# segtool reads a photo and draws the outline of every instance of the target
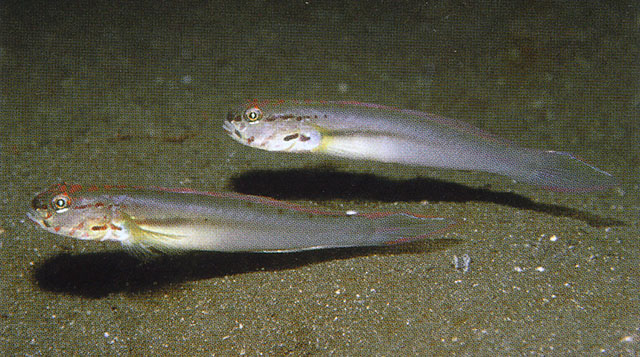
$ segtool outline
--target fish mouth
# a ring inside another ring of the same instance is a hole
[[[227,121],[225,121],[222,126],[225,131],[230,135],[233,136],[234,133],[236,129],[234,125],[231,123]]]
[[[231,123],[227,122],[224,122],[223,127],[223,128],[231,138],[243,144],[249,144],[254,140],[252,139],[247,143],[244,142],[245,138],[241,132],[240,132],[236,126]]]
[[[44,219],[36,210],[32,209],[30,209],[26,214],[28,218],[40,227],[44,229],[45,229],[49,228]]]

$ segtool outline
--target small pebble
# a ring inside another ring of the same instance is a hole
[[[624,343],[630,343],[635,342],[635,336],[631,335],[623,337],[620,341]]]
[[[459,259],[457,255],[453,255],[453,264],[456,270],[462,270],[463,273],[469,272],[471,259],[468,254],[463,254]]]

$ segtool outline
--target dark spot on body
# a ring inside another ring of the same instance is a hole
[[[238,116],[235,116],[233,120],[235,121],[239,121],[238,122],[242,120],[241,116],[240,115],[236,115]]]
[[[104,225],[100,226],[92,226],[91,229],[92,231],[96,231],[105,230],[109,227],[107,225]]]
[[[305,142],[311,139],[309,136],[306,136],[302,134],[300,134],[300,138],[298,139],[302,142]]]
[[[265,120],[265,121],[270,122],[275,121],[277,118],[275,116],[271,115],[272,116],[268,116]]]
[[[273,115],[271,116],[266,120],[270,121],[274,121],[279,119],[284,120],[288,120],[294,118],[294,115],[290,114],[287,114],[283,115]]]
[[[255,137],[253,136],[249,137],[247,140],[247,144],[250,144],[255,141]]]
[[[237,130],[234,130],[234,134],[238,137],[240,138],[242,137],[241,133]]]
[[[289,141],[297,138],[300,135],[297,133],[296,133],[289,135],[285,136],[283,140],[285,141]]]

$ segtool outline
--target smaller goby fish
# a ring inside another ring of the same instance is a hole
[[[520,147],[465,123],[417,111],[399,109],[373,104],[346,102],[290,101],[253,101],[247,102],[230,111],[222,127],[234,140],[251,147],[272,151],[321,153],[342,157],[432,167],[489,172],[506,176],[519,181],[558,191],[587,191],[608,189],[616,185],[617,181],[608,173],[579,159],[567,152],[547,151]]]
[[[93,186],[84,187],[73,184],[57,184],[36,196],[32,201],[28,217],[49,232],[78,239],[102,241],[118,241],[135,252],[148,253],[156,251],[165,252],[176,252],[194,250],[236,252],[282,252],[312,249],[384,245],[407,242],[439,235],[444,230],[452,226],[454,222],[444,218],[426,217],[402,213],[347,213],[322,211],[258,196],[229,193],[200,192],[187,189],[137,188],[118,186],[97,187]]]

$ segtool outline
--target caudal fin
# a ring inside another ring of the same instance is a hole
[[[532,184],[537,185],[549,190],[565,192],[582,192],[604,190],[609,189],[618,185],[617,180],[610,174],[577,158],[571,154],[566,152],[548,151],[532,151],[524,155],[521,165],[518,165],[517,172],[509,172],[508,175],[519,181]]]
[[[432,238],[442,238],[440,234],[457,223],[449,219],[434,217],[420,217],[402,213],[389,215],[388,216],[376,219],[376,228],[372,236],[372,243],[377,245],[406,243],[418,240]]]

